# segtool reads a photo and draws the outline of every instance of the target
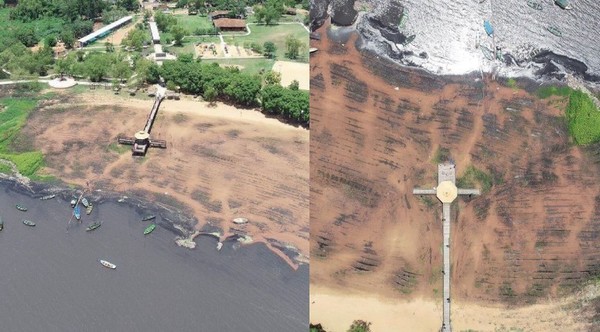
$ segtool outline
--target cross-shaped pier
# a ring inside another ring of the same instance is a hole
[[[452,202],[460,195],[480,195],[479,189],[464,189],[456,187],[456,175],[455,164],[438,164],[438,186],[432,189],[413,189],[413,194],[422,195],[426,194],[435,195],[442,202],[443,206],[442,222],[443,222],[443,289],[443,322],[441,332],[451,332],[450,315],[450,247],[450,207]]]

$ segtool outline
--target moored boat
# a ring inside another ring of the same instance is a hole
[[[101,223],[99,222],[95,222],[93,223],[86,228],[86,231],[92,231],[100,227],[101,225]]]
[[[555,0],[555,4],[556,4],[561,8],[567,10],[568,10],[572,9],[571,5],[570,5],[568,0]]]
[[[89,215],[90,215],[93,209],[93,205],[90,203],[86,209],[86,214]]]
[[[77,220],[80,220],[81,216],[81,214],[79,206],[77,204],[74,209],[73,214]]]
[[[413,34],[413,35],[408,36],[405,40],[403,44],[403,45],[407,45],[411,43],[416,37],[417,36]]]
[[[86,198],[82,198],[81,201],[82,205],[87,208],[89,205],[89,203],[87,199]]]
[[[4,226],[3,220],[0,216],[0,231],[2,231]]]
[[[142,221],[146,221],[151,220],[156,218],[156,216],[154,215],[146,215],[148,216],[144,216],[142,220]]]
[[[398,27],[401,29],[405,26],[408,19],[408,11],[405,7],[403,10],[402,16],[399,23]]]
[[[542,5],[540,3],[530,0],[527,1],[528,6],[534,9],[538,10],[542,10]]]
[[[112,263],[105,260],[101,260],[101,258],[99,261],[104,267],[112,269],[116,269],[116,265]]]
[[[493,28],[491,24],[488,20],[485,20],[484,23],[484,28],[488,36],[492,36],[494,32]]]
[[[222,249],[223,245],[223,244],[222,242],[218,242],[216,249],[219,251]]]
[[[494,56],[492,51],[487,47],[485,45],[481,45],[480,43],[480,49],[481,49],[483,54],[486,59],[492,61],[494,60]]]
[[[547,29],[548,31],[556,36],[561,37],[562,35],[562,33],[558,27],[554,26],[551,26],[547,27]]]
[[[315,48],[313,47],[309,49],[309,53],[314,53],[318,51],[318,48]]]
[[[75,207],[75,206],[77,203],[77,199],[73,198],[70,202],[71,207]]]
[[[151,233],[156,227],[156,225],[155,224],[151,224],[151,225],[147,227],[144,231],[144,235],[147,235]]]
[[[16,209],[23,212],[27,211],[27,208],[26,207],[19,204],[17,204],[16,207]]]
[[[51,195],[47,195],[40,198],[40,200],[48,200],[53,198],[57,196],[54,194],[49,194]]]
[[[32,221],[28,220],[24,220],[22,221],[23,223],[24,224],[31,227],[36,226],[36,224]]]

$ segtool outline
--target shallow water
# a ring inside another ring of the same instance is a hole
[[[82,215],[82,224],[72,223],[67,232],[67,224],[71,211],[68,202],[57,198],[44,202],[12,191],[5,185],[0,185],[0,213],[6,225],[0,233],[0,318],[3,331],[305,331],[308,323],[308,266],[303,266],[295,272],[262,244],[234,249],[231,243],[226,243],[221,251],[216,251],[216,239],[209,237],[197,237],[197,247],[193,250],[177,247],[173,240],[175,235],[160,227],[144,238],[143,231],[148,224],[132,208],[113,202],[103,203],[95,207],[91,216]],[[104,225],[92,232],[85,232],[85,226],[99,219]],[[97,259],[105,259],[117,265],[117,270],[106,269],[98,263]],[[30,228],[20,222],[25,218],[35,221],[37,226]],[[15,204],[24,204],[30,211],[22,212],[15,209]]]

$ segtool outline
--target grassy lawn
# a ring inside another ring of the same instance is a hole
[[[276,57],[280,60],[286,60],[285,56],[286,48],[285,44],[286,36],[290,34],[299,39],[308,46],[309,34],[300,24],[287,24],[266,26],[264,25],[256,25],[252,24],[249,25],[251,32],[248,36],[223,36],[226,43],[233,45],[237,42],[241,47],[245,43],[251,43],[255,42],[262,45],[267,41],[273,42],[277,48]],[[308,62],[308,49],[307,47],[305,57],[302,58],[302,62]]]
[[[34,175],[39,168],[43,165],[43,154],[39,151],[15,151],[14,146],[20,146],[15,142],[19,137],[19,132],[24,125],[29,114],[37,106],[37,100],[32,98],[2,98],[0,102],[5,108],[0,114],[0,158],[9,160],[16,164],[19,172],[26,176]]]
[[[202,29],[209,29],[213,27],[212,23],[209,18],[205,16],[193,15],[174,15],[177,20],[179,25],[187,31],[189,35],[194,34],[194,31],[199,28]]]
[[[236,65],[243,66],[244,71],[252,74],[255,73],[259,73],[262,68],[266,71],[269,70],[273,67],[274,60],[266,59],[211,59],[201,60],[205,63],[209,63],[214,62],[225,65]]]

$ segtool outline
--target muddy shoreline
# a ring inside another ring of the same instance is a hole
[[[198,231],[195,227],[198,223],[198,219],[190,214],[178,211],[178,207],[171,206],[162,202],[152,202],[133,193],[122,193],[99,188],[90,191],[86,190],[85,196],[93,205],[99,205],[106,202],[114,202],[132,208],[141,216],[152,214],[161,217],[154,223],[162,228],[172,233],[178,246],[194,249],[195,245],[194,239],[198,236],[210,236],[216,238],[221,242],[234,242],[234,247],[239,248],[245,243],[261,243],[265,245],[274,253],[282,258],[286,264],[296,270],[301,265],[308,264],[308,262],[297,249],[286,245],[276,239],[269,238],[266,242],[248,240],[245,234],[235,232],[227,234],[222,228],[206,223]],[[86,188],[70,188],[62,184],[43,183],[31,181],[27,183],[12,176],[0,173],[0,185],[19,194],[38,199],[44,196],[53,194],[57,197],[66,201],[70,200],[75,196],[79,196]]]

